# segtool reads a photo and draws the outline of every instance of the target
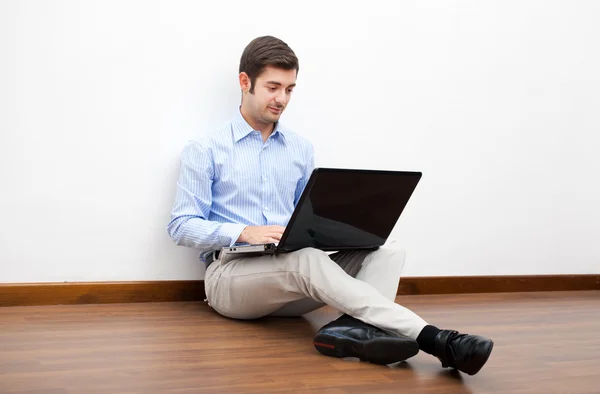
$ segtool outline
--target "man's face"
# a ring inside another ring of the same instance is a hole
[[[277,122],[291,99],[292,91],[296,83],[296,70],[287,70],[276,68],[268,65],[263,72],[255,81],[253,92],[244,94],[245,105],[254,121],[264,124],[274,123]]]

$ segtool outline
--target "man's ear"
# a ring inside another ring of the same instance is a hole
[[[249,76],[245,72],[241,72],[239,75],[239,81],[242,92],[247,93],[248,93],[251,88],[251,82]]]

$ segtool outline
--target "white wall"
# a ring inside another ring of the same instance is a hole
[[[198,279],[204,274],[195,251],[175,246],[166,234],[181,149],[186,141],[206,133],[229,118],[238,104],[237,65],[244,46],[257,35],[273,34],[287,41],[300,58],[299,87],[282,121],[314,141],[318,165],[424,171],[424,177],[393,234],[408,252],[408,276],[579,273],[600,273],[600,183],[599,132],[600,2],[543,0],[359,2],[337,1],[290,2],[200,1],[41,1],[3,0],[0,9],[0,282]]]

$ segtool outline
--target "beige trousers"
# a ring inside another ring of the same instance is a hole
[[[383,247],[376,251],[354,251],[340,252],[330,255],[320,250],[309,248],[286,254],[265,256],[223,255],[207,267],[205,278],[205,287],[208,301],[212,308],[224,316],[236,319],[253,319],[265,316],[300,316],[327,304],[339,311],[387,331],[416,339],[418,335],[427,323],[413,312],[394,302],[405,259],[404,252]]]

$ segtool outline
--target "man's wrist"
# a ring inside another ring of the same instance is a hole
[[[238,237],[236,242],[239,243],[243,243],[247,242],[245,240],[246,230],[248,227],[249,226],[245,226],[242,230]]]
[[[231,223],[221,223],[219,230],[220,243],[224,246],[231,246],[235,244],[240,236],[240,235],[245,228],[247,226],[243,224]]]

